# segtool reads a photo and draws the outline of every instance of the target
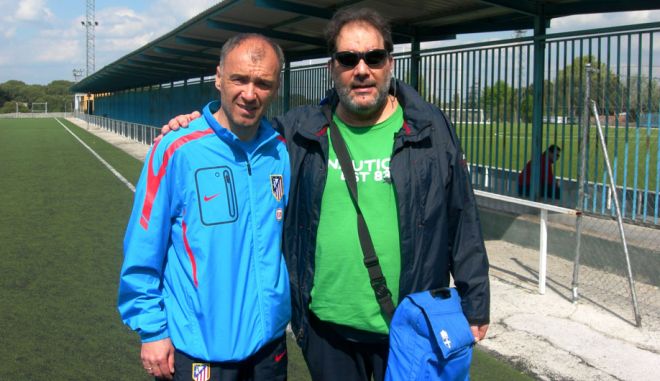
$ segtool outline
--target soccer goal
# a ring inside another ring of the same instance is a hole
[[[48,102],[33,102],[31,105],[31,112],[34,113],[40,113],[47,114],[48,112]]]
[[[489,123],[486,120],[484,110],[480,108],[455,108],[451,109],[446,109],[445,113],[450,119],[454,124],[485,124]]]

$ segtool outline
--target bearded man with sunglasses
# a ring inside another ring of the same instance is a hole
[[[274,125],[286,138],[291,164],[290,200],[285,215],[283,248],[291,282],[292,300],[292,327],[314,380],[383,380],[387,366],[388,344],[388,322],[382,313],[371,285],[358,237],[357,215],[329,135],[329,125],[336,126],[345,142],[355,170],[359,204],[369,229],[382,271],[394,303],[411,293],[449,286],[451,275],[462,299],[462,307],[476,341],[484,338],[489,324],[489,298],[488,263],[474,197],[457,136],[444,114],[435,106],[424,101],[412,87],[392,78],[393,62],[393,44],[389,26],[377,12],[369,9],[345,9],[337,12],[328,24],[326,35],[331,59],[328,64],[334,83],[322,105],[298,107],[275,119]],[[170,121],[169,127],[177,128],[191,116],[181,116]]]
[[[285,217],[284,250],[291,281],[292,299],[292,326],[314,380],[383,380],[387,364],[388,344],[388,324],[377,302],[363,258],[358,233],[356,212],[329,136],[328,123],[322,107],[330,107],[333,120],[346,144],[355,169],[359,204],[369,229],[383,274],[395,304],[409,293],[449,286],[451,273],[462,299],[463,309],[477,341],[485,336],[489,320],[489,296],[488,263],[473,193],[458,140],[446,117],[437,107],[424,101],[413,88],[398,80],[392,80],[393,44],[389,26],[378,13],[369,9],[346,9],[337,11],[325,30],[331,59],[328,64],[334,84],[322,106],[303,106],[275,119],[275,127],[284,132],[290,154],[292,169],[290,201]]]

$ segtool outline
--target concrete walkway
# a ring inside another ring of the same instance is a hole
[[[548,288],[545,295],[538,294],[536,274],[533,270],[538,267],[538,251],[521,247],[504,241],[487,241],[491,271],[491,310],[492,322],[488,337],[480,345],[514,362],[519,368],[528,370],[542,380],[658,380],[660,376],[660,332],[653,327],[660,327],[660,315],[644,314],[642,318],[642,329],[632,325],[632,307],[629,303],[616,313],[603,309],[584,299],[575,304],[571,302],[570,281],[572,262],[565,263],[560,259],[552,258],[548,267]],[[660,292],[654,287],[655,300],[660,302]]]
[[[613,313],[585,300],[575,304],[570,301],[570,264],[557,259],[549,260],[548,275],[548,288],[545,295],[538,295],[536,273],[539,252],[499,240],[486,241],[491,267],[491,324],[487,338],[478,345],[510,361],[520,369],[524,369],[542,380],[660,380],[660,332],[656,327],[660,327],[660,316],[654,313],[643,315],[643,328],[634,327],[630,321],[621,317],[624,312]],[[75,119],[67,119],[141,160],[145,157],[148,147],[92,126],[87,126],[85,122]],[[650,289],[656,302],[660,303],[660,292],[657,287]]]

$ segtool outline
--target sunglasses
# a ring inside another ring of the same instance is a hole
[[[388,50],[383,49],[375,49],[364,52],[342,51],[332,54],[332,58],[336,60],[341,65],[348,68],[353,68],[359,64],[360,60],[364,60],[367,65],[372,68],[377,68],[381,66],[389,56]]]

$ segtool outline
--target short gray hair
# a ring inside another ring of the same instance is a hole
[[[252,39],[261,40],[271,47],[275,52],[278,60],[279,68],[278,72],[280,72],[284,66],[285,60],[281,47],[269,38],[263,35],[255,33],[242,33],[234,36],[229,39],[223,44],[219,59],[219,67],[222,68],[224,61],[229,53],[245,41]]]

